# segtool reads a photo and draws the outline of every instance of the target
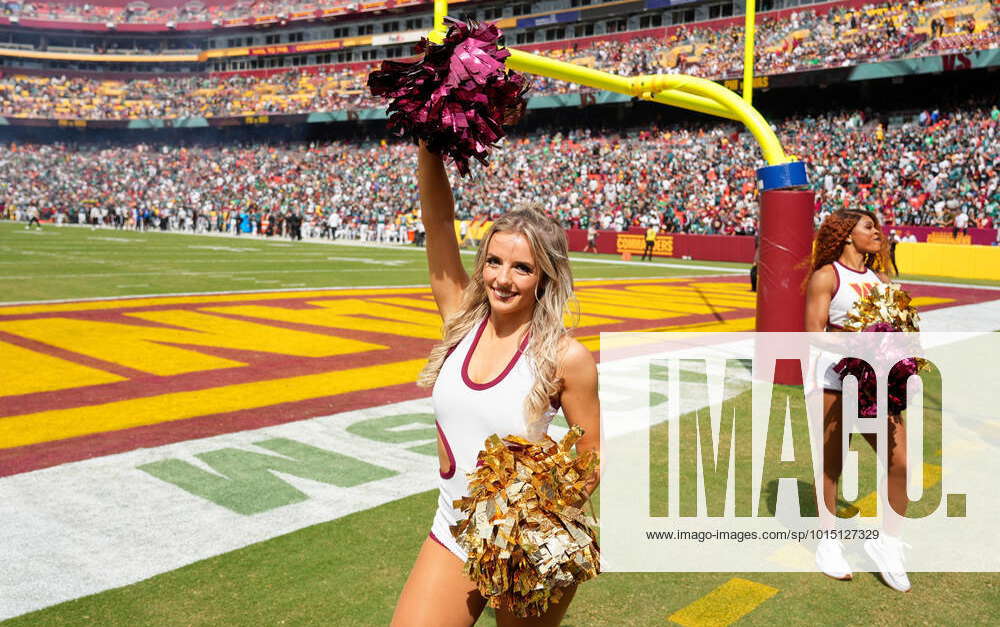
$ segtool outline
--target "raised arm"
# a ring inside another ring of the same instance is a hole
[[[454,226],[454,203],[450,183],[441,157],[428,151],[421,141],[418,154],[418,183],[420,199],[421,217],[426,233],[426,247],[432,292],[442,318],[446,318],[457,310],[461,301],[462,291],[470,280],[462,264]]]

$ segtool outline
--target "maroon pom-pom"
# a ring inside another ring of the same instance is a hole
[[[442,44],[435,44],[423,38],[417,45],[417,51],[424,53],[423,59],[415,62],[384,61],[380,69],[369,74],[368,85],[373,95],[389,98],[387,127],[398,135],[424,141],[430,151],[452,158],[461,174],[467,176],[469,159],[473,157],[485,164],[490,149],[505,135],[501,126],[515,124],[522,117],[526,104],[524,97],[528,84],[523,76],[506,70],[503,62],[511,53],[495,45],[501,34],[495,25],[471,23],[449,20],[451,24]]]
[[[840,360],[833,369],[843,379],[849,375],[855,376],[858,382],[859,402],[859,417],[875,417],[877,413],[877,377],[869,364],[861,359],[848,357]],[[916,358],[908,357],[898,361],[890,371],[887,387],[888,415],[898,415],[907,408],[906,385],[910,376],[918,373],[921,364]],[[886,333],[900,331],[888,323],[879,322],[865,327],[864,332]],[[892,348],[887,340],[881,353],[886,355]]]

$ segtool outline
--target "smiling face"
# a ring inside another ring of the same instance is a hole
[[[537,302],[535,292],[541,276],[527,239],[522,233],[503,231],[494,234],[488,244],[482,274],[491,310],[497,313],[506,315],[531,311]]]
[[[881,249],[882,243],[882,236],[880,231],[873,220],[867,216],[863,216],[857,223],[851,233],[850,238],[855,248],[861,253],[877,253]]]

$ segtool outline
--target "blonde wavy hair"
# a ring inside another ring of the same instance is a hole
[[[535,295],[536,301],[530,324],[530,339],[526,351],[532,358],[535,370],[534,383],[524,402],[526,424],[530,425],[541,418],[560,391],[562,382],[557,373],[563,337],[570,333],[564,323],[564,315],[568,310],[573,314],[574,326],[578,317],[578,306],[573,293],[566,235],[561,226],[536,210],[527,209],[510,212],[496,220],[481,241],[470,281],[464,290],[459,310],[444,322],[441,342],[432,349],[427,363],[417,381],[422,388],[433,386],[450,351],[489,314],[490,308],[483,272],[490,242],[495,234],[503,232],[521,234],[527,240],[540,276]]]

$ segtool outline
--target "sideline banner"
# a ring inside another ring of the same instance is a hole
[[[944,227],[897,225],[884,225],[883,230],[888,233],[895,230],[902,237],[906,237],[912,234],[920,242],[961,245],[994,245],[997,241],[997,228],[972,228],[964,229],[955,237],[952,228]]]
[[[754,258],[754,238],[750,236],[724,235],[700,235],[681,233],[660,233],[657,237],[653,252],[654,256],[681,258],[685,257],[708,261],[720,261],[752,263]],[[634,255],[641,255],[645,247],[645,230],[636,228],[626,232],[607,230],[599,230],[596,245],[598,253],[613,254],[628,252]],[[583,251],[587,245],[587,232],[583,229],[566,229],[570,251]]]

